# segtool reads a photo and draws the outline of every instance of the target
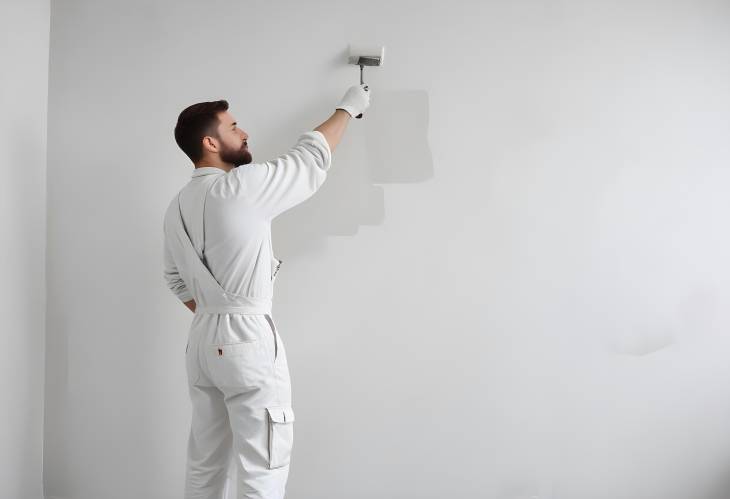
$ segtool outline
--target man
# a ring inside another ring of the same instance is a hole
[[[352,116],[357,116],[369,106],[370,95],[366,84],[350,87],[330,118],[312,131],[304,133],[289,152],[270,161],[254,164],[248,146],[249,135],[239,127],[225,100],[194,104],[180,113],[175,130],[175,140],[196,166],[190,181],[171,201],[164,218],[164,276],[170,289],[194,314],[186,348],[186,368],[192,407],[192,419],[187,450],[185,499],[223,499],[227,497],[229,460],[236,460],[238,499],[283,499],[288,476],[293,439],[294,412],[291,406],[291,386],[285,350],[271,314],[274,279],[282,262],[273,256],[271,237],[271,219],[312,196],[325,181],[334,151]]]

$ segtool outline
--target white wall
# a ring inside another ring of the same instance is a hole
[[[2,270],[0,281],[0,342],[0,498],[37,499],[43,497],[42,473],[44,400],[44,359],[46,210],[46,149],[50,7],[49,0],[3,0],[0,4],[0,157],[2,178],[0,182],[0,263]]]
[[[478,498],[501,499],[726,499],[730,494],[730,383],[728,230],[730,133],[730,4],[724,1],[638,2],[501,2],[211,1],[123,2],[68,0],[55,3],[52,13],[49,120],[48,373],[45,479],[48,497],[75,499],[180,498],[190,411],[184,369],[184,351],[191,314],[165,288],[161,273],[162,214],[170,198],[189,178],[192,168],[171,134],[178,112],[193,102],[224,98],[249,138],[255,161],[283,153],[300,134],[326,119],[348,86],[358,82],[358,67],[344,65],[347,43],[386,44],[385,66],[365,69],[373,104],[363,120],[353,121],[334,157],[331,177],[317,196],[275,222],[274,249],[284,263],[276,283],[275,314],[289,356],[297,431],[288,491],[296,499],[408,499]]]

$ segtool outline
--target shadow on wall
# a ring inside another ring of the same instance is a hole
[[[611,323],[611,333],[609,351],[614,354],[638,357],[647,356],[677,345],[680,332],[686,335],[688,340],[696,341],[711,333],[716,319],[718,308],[717,292],[713,288],[704,285],[697,287],[687,294],[673,307],[654,309],[638,298],[620,305],[622,313],[616,314]]]
[[[279,216],[273,223],[275,252],[280,255],[292,256],[317,250],[324,245],[326,236],[351,236],[357,233],[361,225],[381,225],[385,219],[384,188],[376,184],[421,182],[433,178],[433,162],[428,140],[428,93],[422,90],[399,91],[385,91],[374,95],[371,107],[366,111],[361,123],[350,123],[343,139],[335,151],[327,180],[312,198]],[[360,133],[353,132],[359,126]]]

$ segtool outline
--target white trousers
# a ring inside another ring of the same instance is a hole
[[[228,499],[230,459],[235,459],[237,475],[237,499],[283,499],[288,478],[293,438],[294,414],[291,405],[291,383],[284,345],[270,315],[216,314],[196,314],[191,326],[186,353],[186,366],[192,409],[192,418],[187,450],[185,499]]]

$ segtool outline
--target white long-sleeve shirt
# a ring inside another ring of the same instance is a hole
[[[273,299],[273,280],[281,262],[274,257],[271,239],[271,220],[283,212],[311,197],[325,181],[331,162],[331,151],[323,133],[316,131],[303,133],[293,148],[287,153],[267,162],[239,166],[228,172],[216,167],[199,167],[193,171],[191,180],[179,193],[180,205],[176,194],[165,213],[164,277],[170,290],[183,302],[196,299],[191,286],[182,279],[178,266],[185,264],[174,260],[170,245],[177,244],[167,230],[171,216],[177,216],[177,210],[181,210],[185,227],[196,251],[222,288],[232,293],[252,298]]]

